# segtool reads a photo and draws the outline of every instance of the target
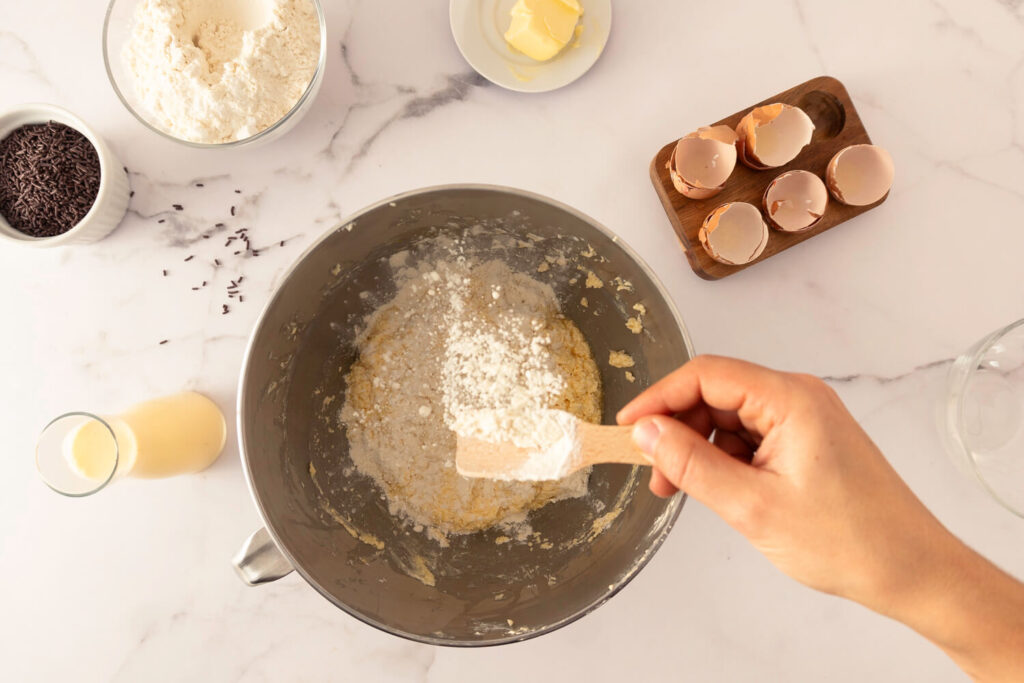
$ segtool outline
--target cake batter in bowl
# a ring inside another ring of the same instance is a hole
[[[238,432],[246,476],[267,530],[256,533],[235,561],[241,575],[252,584],[279,577],[292,567],[331,602],[362,621],[398,636],[438,645],[477,646],[513,642],[549,632],[585,615],[615,594],[646,564],[665,538],[685,501],[681,495],[664,501],[647,492],[648,469],[619,465],[595,466],[585,496],[556,500],[530,512],[517,532],[501,526],[448,536],[443,543],[393,514],[382,489],[353,465],[339,412],[346,395],[346,377],[357,357],[357,339],[371,313],[396,295],[395,260],[432,258],[430,244],[452,242],[469,257],[496,258],[552,287],[564,315],[582,332],[598,365],[603,395],[602,422],[613,423],[615,412],[637,393],[690,358],[693,350],[679,315],[654,275],[622,241],[587,217],[557,202],[518,190],[473,185],[432,188],[401,195],[364,210],[322,238],[299,259],[265,309],[249,342],[238,397]]]

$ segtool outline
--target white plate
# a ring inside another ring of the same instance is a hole
[[[503,37],[511,22],[510,11],[516,0],[450,0],[450,20],[452,33],[462,55],[475,70],[491,82],[508,89],[521,92],[545,92],[562,87],[574,81],[587,72],[600,56],[607,42],[611,25],[611,0],[579,0],[584,12],[579,22],[583,32],[559,54],[547,62],[538,62],[511,48]]]

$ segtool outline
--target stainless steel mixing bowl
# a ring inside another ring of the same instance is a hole
[[[241,577],[252,585],[277,578],[293,569],[335,605],[368,624],[406,638],[439,645],[476,646],[514,642],[555,630],[590,612],[617,592],[647,563],[667,535],[684,502],[682,495],[663,501],[647,491],[648,469],[610,464],[594,468],[587,497],[556,502],[533,512],[529,520],[536,534],[531,543],[501,542],[497,529],[454,538],[445,549],[391,517],[379,488],[351,468],[343,430],[335,415],[344,395],[344,377],[355,355],[352,341],[364,316],[395,293],[388,258],[439,234],[460,234],[486,256],[497,238],[522,240],[521,248],[504,251],[502,258],[552,285],[566,315],[578,325],[590,344],[603,378],[605,423],[613,423],[615,412],[641,389],[688,360],[693,351],[682,321],[658,280],[633,251],[607,229],[569,207],[535,194],[499,187],[465,185],[425,189],[401,195],[368,208],[323,237],[298,260],[264,310],[250,339],[243,367],[237,407],[240,448],[250,489],[266,527],[252,536],[234,560]],[[636,360],[634,383],[607,362],[610,350],[624,350]],[[537,262],[556,250],[576,255],[569,265],[537,273]],[[624,324],[637,302],[646,307],[643,334],[634,334]],[[591,270],[607,284],[600,289],[585,288],[585,270]]]

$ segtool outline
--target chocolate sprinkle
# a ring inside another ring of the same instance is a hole
[[[95,148],[81,133],[65,125],[51,121],[44,124],[31,124],[20,127],[0,141],[0,212],[14,230],[33,237],[51,237],[65,233],[82,220],[92,207],[98,194],[101,172],[99,159]]]
[[[168,271],[165,269],[163,270],[162,271],[162,276],[165,277],[168,275]]]
[[[173,208],[177,211],[183,211],[183,206],[180,204],[172,204]]]
[[[184,263],[185,262],[191,261],[194,257],[194,255],[189,255],[188,257],[184,259]]]
[[[169,340],[166,339],[159,342],[159,345],[163,345],[167,344]]]

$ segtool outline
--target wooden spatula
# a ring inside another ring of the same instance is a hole
[[[537,481],[560,479],[591,465],[606,463],[617,463],[639,465],[651,465],[631,439],[632,426],[603,426],[586,423],[573,418],[567,421],[576,432],[559,446],[544,448],[524,448],[511,443],[494,443],[481,439],[457,436],[456,467],[458,472],[467,477],[503,480]]]

